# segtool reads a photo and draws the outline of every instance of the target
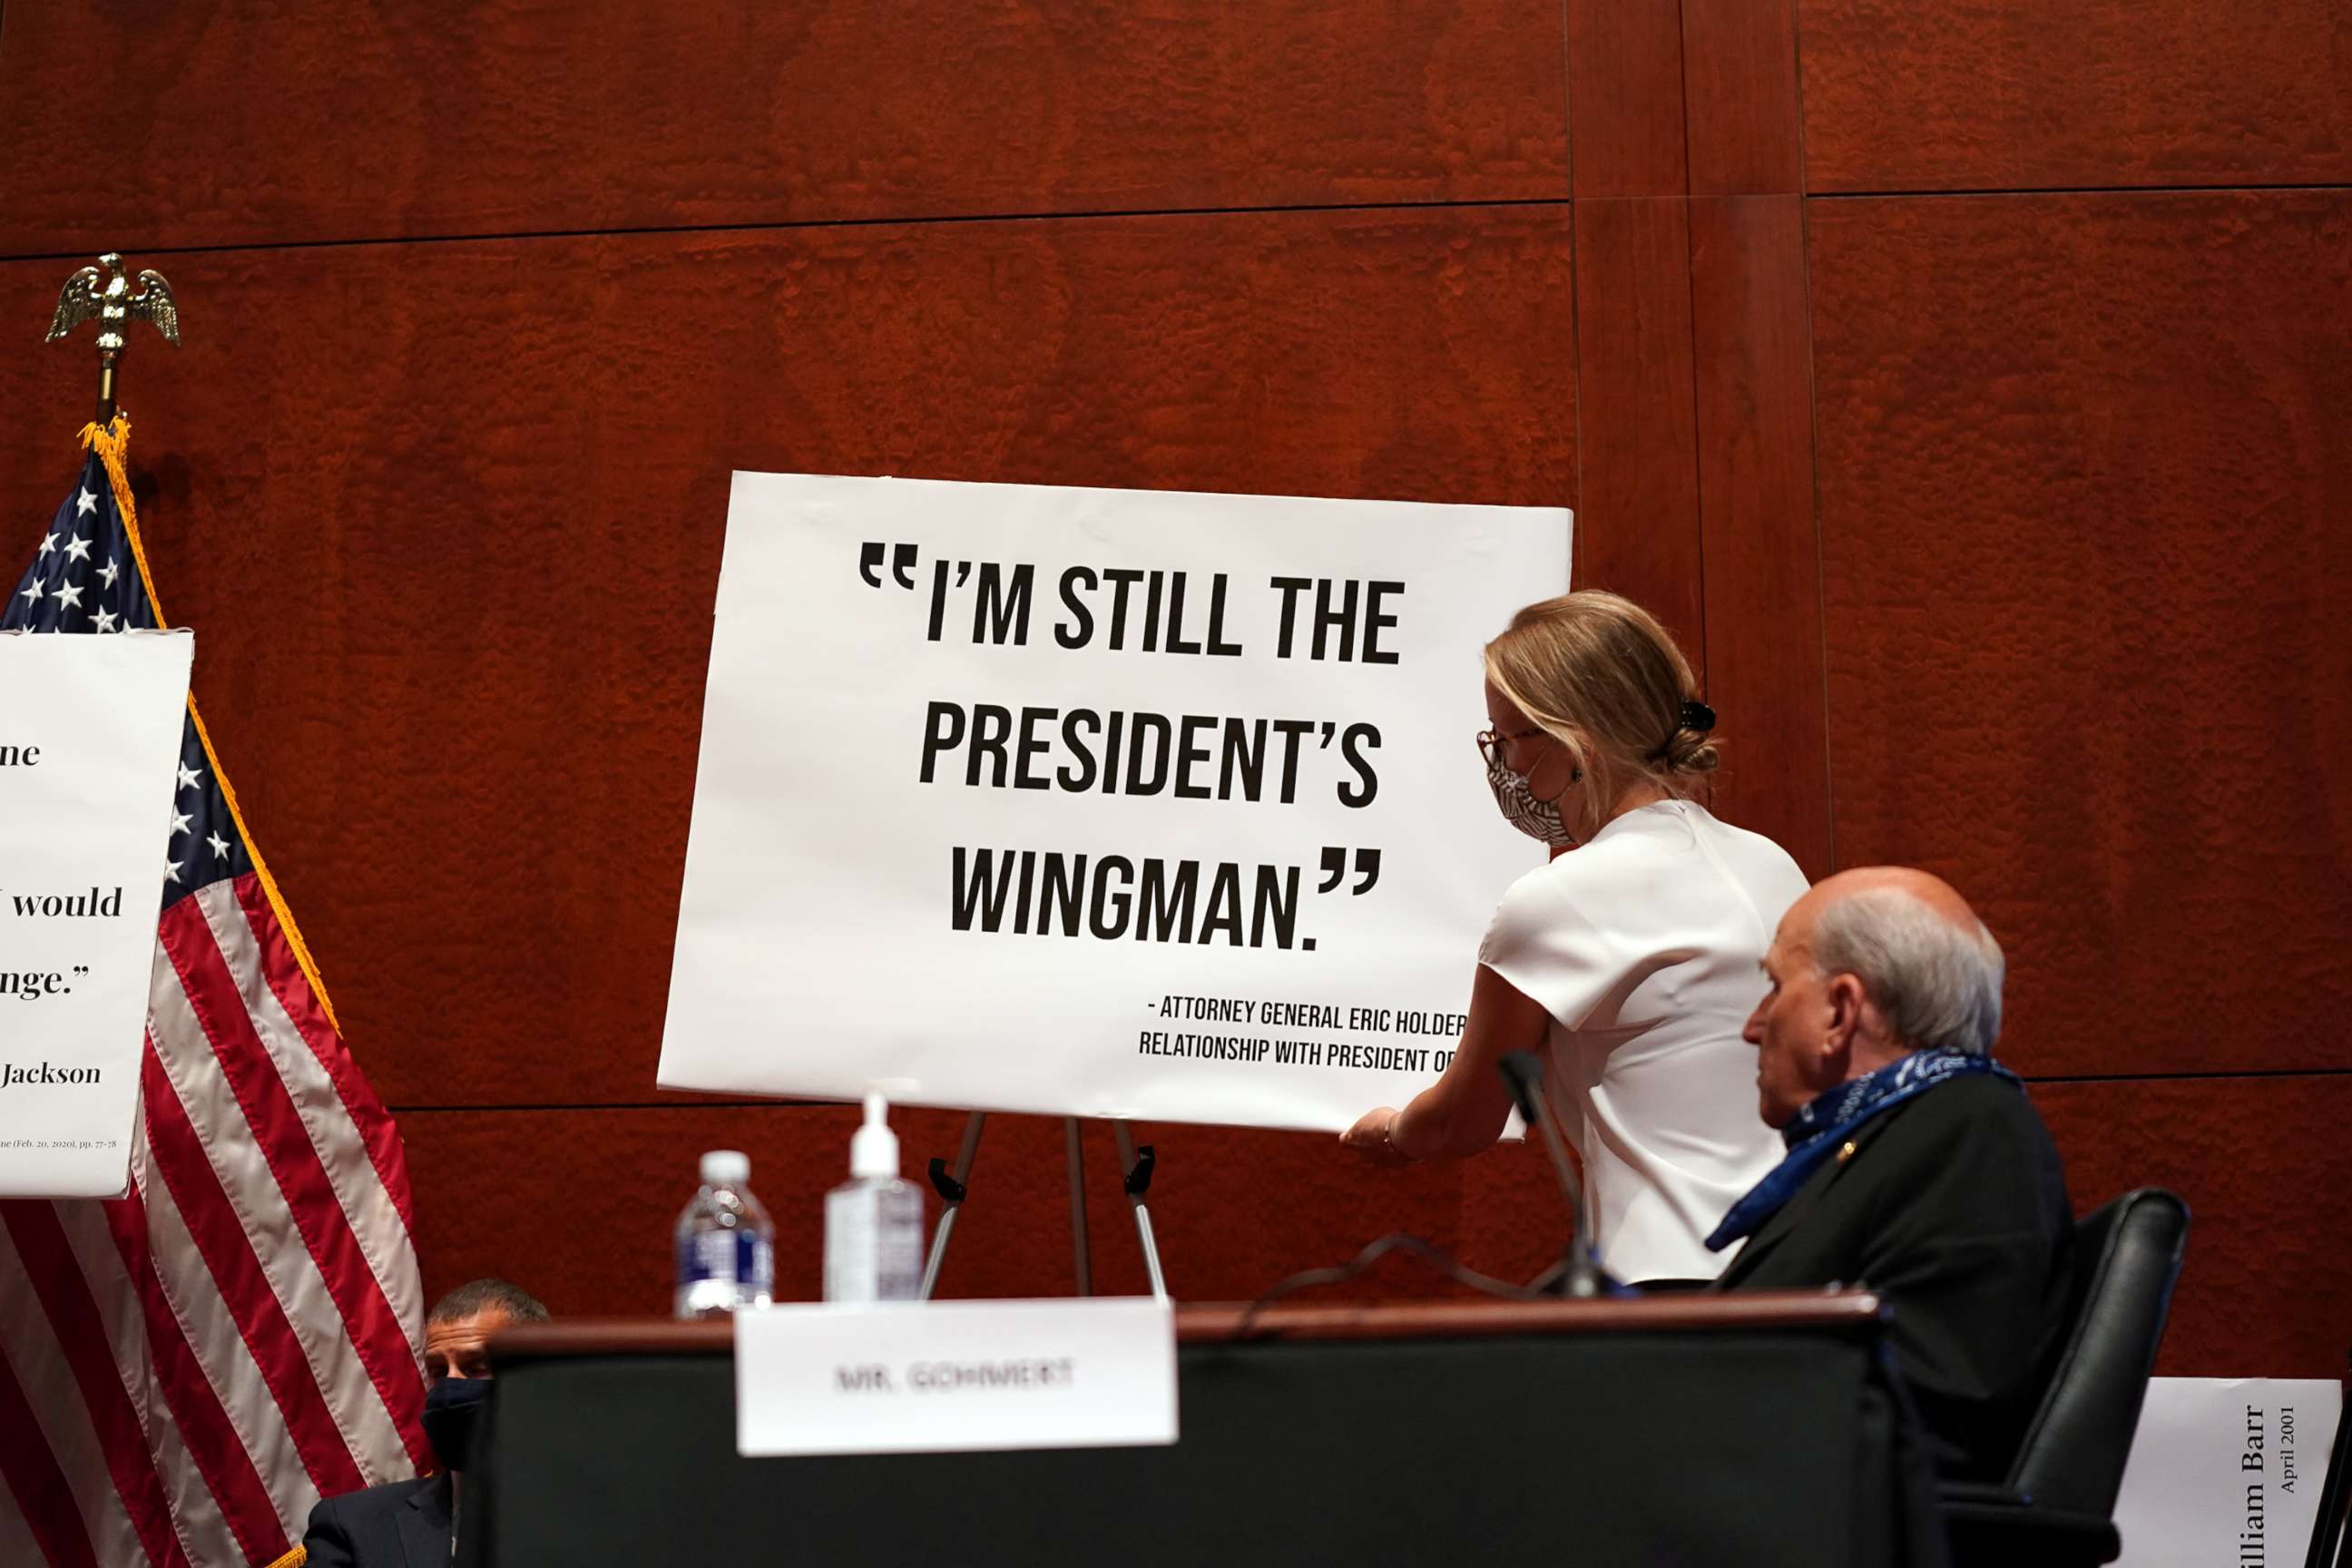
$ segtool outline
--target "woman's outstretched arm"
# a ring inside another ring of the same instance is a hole
[[[1342,1135],[1342,1142],[1383,1164],[1400,1164],[1415,1160],[1466,1157],[1493,1144],[1505,1126],[1512,1101],[1497,1068],[1502,1056],[1513,1050],[1540,1050],[1550,1021],[1541,1006],[1483,963],[1476,970],[1470,1009],[1456,1055],[1438,1079],[1401,1110],[1383,1106],[1369,1112]]]

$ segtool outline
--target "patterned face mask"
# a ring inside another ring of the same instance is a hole
[[[1487,758],[1488,782],[1504,819],[1517,830],[1554,848],[1573,848],[1579,841],[1565,826],[1557,801],[1547,801],[1535,795],[1527,776],[1507,767],[1497,751]]]

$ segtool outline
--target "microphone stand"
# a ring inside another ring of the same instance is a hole
[[[1593,1299],[1610,1292],[1587,1239],[1581,1186],[1555,1116],[1541,1091],[1542,1064],[1531,1052],[1515,1051],[1503,1056],[1498,1068],[1525,1123],[1538,1130],[1571,1217],[1570,1239],[1563,1260],[1560,1293],[1571,1299]]]

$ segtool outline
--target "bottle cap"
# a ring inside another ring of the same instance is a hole
[[[704,1152],[700,1159],[699,1173],[702,1184],[708,1186],[739,1185],[748,1180],[750,1163],[746,1154],[740,1151],[727,1150],[715,1150]]]
[[[851,1151],[851,1174],[854,1179],[895,1178],[899,1174],[899,1152],[898,1138],[887,1122],[887,1100],[880,1092],[868,1092],[865,1098],[865,1122],[853,1136]]]

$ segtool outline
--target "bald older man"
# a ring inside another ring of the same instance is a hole
[[[1771,986],[1744,1030],[1758,1048],[1760,1115],[1787,1142],[1788,1158],[1732,1209],[1706,1244],[1717,1250],[1746,1238],[1719,1288],[1868,1287],[1892,1303],[1892,1347],[1948,1475],[1990,1478],[2005,1471],[2048,1373],[2063,1300],[2073,1225],[2059,1158],[2021,1082],[1990,1056],[2000,1028],[2004,963],[1999,945],[1952,887],[1916,869],[1878,868],[1845,872],[1818,884],[1786,912],[1764,963]]]

